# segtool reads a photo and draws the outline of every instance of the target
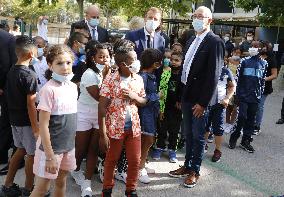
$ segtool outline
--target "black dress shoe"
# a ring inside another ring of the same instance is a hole
[[[7,175],[8,171],[8,164],[0,170],[0,176]]]
[[[284,124],[284,118],[280,118],[276,123],[277,124]]]

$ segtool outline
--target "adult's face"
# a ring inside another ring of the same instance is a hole
[[[203,30],[208,29],[210,26],[211,21],[212,23],[212,18],[209,17],[210,13],[207,13],[207,11],[203,9],[197,9],[194,13],[192,17],[193,21],[192,25],[193,25],[194,28],[197,33],[203,32]]]
[[[100,14],[100,10],[99,9],[95,7],[92,7],[88,9],[86,13],[86,18],[89,22],[91,19],[99,19]]]
[[[151,10],[150,9],[147,13],[147,14],[144,20],[145,20],[145,24],[146,30],[150,33],[152,33],[154,31],[160,26],[161,22],[161,14],[159,12],[155,12]]]

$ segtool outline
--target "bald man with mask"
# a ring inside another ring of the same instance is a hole
[[[92,5],[88,7],[85,12],[85,19],[81,21],[74,23],[71,25],[71,29],[70,36],[74,31],[74,26],[78,25],[79,24],[84,26],[86,30],[90,33],[90,39],[99,41],[101,43],[108,42],[109,38],[108,31],[104,28],[100,26],[99,27],[100,20],[99,22],[100,16],[100,11],[99,7],[95,5]]]
[[[218,81],[224,62],[224,58],[225,48],[223,40],[218,36],[213,33],[210,29],[210,25],[212,21],[212,14],[209,8],[201,6],[192,14],[192,24],[197,35],[191,37],[188,41],[185,50],[183,66],[180,73],[181,79],[179,86],[179,101],[176,106],[182,110],[183,118],[184,133],[186,140],[186,153],[184,165],[178,169],[168,173],[172,177],[185,177],[184,186],[190,188],[195,186],[200,176],[200,169],[204,152],[205,140],[205,129],[207,109],[208,106],[212,106],[218,103],[217,86]]]

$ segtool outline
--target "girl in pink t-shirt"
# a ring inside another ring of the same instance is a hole
[[[38,106],[39,114],[39,119],[40,137],[38,141],[34,160],[33,171],[36,176],[36,180],[35,187],[30,197],[37,197],[45,195],[49,188],[51,180],[55,180],[55,189],[54,196],[65,196],[67,173],[76,168],[75,149],[75,140],[77,105],[77,86],[69,80],[73,77],[72,66],[74,58],[71,50],[65,45],[54,45],[49,51],[46,58],[49,68],[52,72],[51,78],[43,87],[40,92],[40,101]]]

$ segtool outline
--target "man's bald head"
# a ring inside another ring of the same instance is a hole
[[[100,8],[96,5],[91,5],[86,9],[85,13],[86,15],[86,19],[89,20],[92,18],[97,19],[99,19],[100,13]]]
[[[201,6],[196,9],[194,14],[199,13],[197,14],[202,14],[204,17],[208,17],[210,19],[214,18],[212,17],[212,13],[210,9],[209,8],[204,6]]]

